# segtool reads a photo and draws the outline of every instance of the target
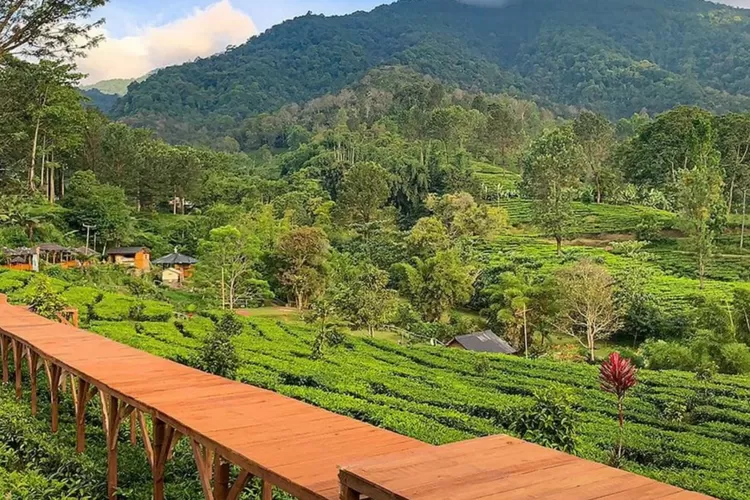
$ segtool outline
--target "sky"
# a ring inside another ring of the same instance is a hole
[[[105,18],[106,22],[99,32],[106,39],[86,57],[77,61],[80,70],[88,75],[83,83],[92,83],[106,79],[139,77],[157,68],[178,64],[222,51],[229,45],[239,45],[255,34],[259,34],[272,26],[309,11],[331,15],[345,14],[359,10],[369,10],[390,0],[110,0],[108,4],[94,12],[94,19]],[[750,0],[723,0],[720,2],[750,9]],[[505,0],[480,0],[486,3]]]

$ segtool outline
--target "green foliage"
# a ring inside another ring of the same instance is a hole
[[[233,338],[242,331],[242,326],[233,312],[227,312],[220,319],[214,331],[205,336],[201,344],[200,352],[196,361],[199,368],[212,374],[228,378],[234,378],[239,366],[239,359],[236,348],[233,343]]]
[[[533,442],[549,448],[557,449],[569,453],[575,453],[577,433],[578,418],[574,407],[575,399],[565,387],[559,386],[536,391],[533,396],[534,400],[533,405],[520,411],[511,426],[512,430],[525,440]]]
[[[68,216],[70,224],[80,231],[86,225],[95,226],[105,243],[118,244],[131,238],[131,230],[130,208],[127,203],[122,189],[112,186],[99,183],[92,171],[76,172],[71,180],[65,200],[65,206],[69,209]]]
[[[33,279],[29,286],[32,287],[29,303],[31,310],[44,317],[51,319],[56,319],[57,315],[63,311],[67,305],[64,301],[59,291],[55,291],[49,277],[44,276],[38,276]]]
[[[535,201],[534,207],[535,221],[548,233],[555,237],[560,252],[561,241],[568,234],[572,213],[572,202],[578,185],[582,166],[582,151],[570,127],[548,130],[531,145],[523,160],[523,178],[524,188]]]
[[[456,251],[443,251],[424,261],[415,257],[414,265],[404,263],[397,265],[398,272],[402,275],[401,284],[402,293],[406,295],[420,312],[426,321],[436,321],[445,320],[444,315],[454,306],[467,303],[471,297],[475,278],[474,270],[471,266],[464,263]]]

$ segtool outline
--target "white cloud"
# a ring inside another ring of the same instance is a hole
[[[721,3],[737,7],[748,9],[750,8],[750,0],[715,0],[717,3]]]
[[[137,28],[133,34],[119,38],[108,37],[105,29],[102,34],[107,38],[100,45],[89,52],[88,56],[77,61],[80,71],[89,74],[83,83],[92,83],[105,79],[139,77],[154,69],[192,60],[197,57],[205,57],[223,50],[228,45],[235,45],[243,43],[251,36],[258,32],[250,16],[231,6],[230,0],[222,0],[203,9],[196,9],[188,16],[162,25]]]

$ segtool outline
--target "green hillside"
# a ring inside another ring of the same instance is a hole
[[[214,136],[247,117],[338,90],[356,81],[372,67],[400,64],[464,88],[491,92],[512,91],[535,99],[542,104],[587,107],[617,119],[645,109],[654,114],[678,104],[693,104],[719,111],[750,108],[750,83],[740,61],[750,59],[750,12],[699,0],[530,0],[514,2],[502,8],[483,8],[447,0],[403,0],[369,11],[334,17],[307,15],[285,22],[225,53],[160,71],[157,75],[133,87],[118,104],[114,113],[130,123],[156,128],[162,136],[172,141],[191,142],[186,129],[197,131],[205,127]]]

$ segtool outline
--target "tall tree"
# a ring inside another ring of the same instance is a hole
[[[567,126],[543,132],[543,135],[532,143],[523,160],[523,183],[526,190],[535,200],[535,217],[539,225],[556,239],[557,253],[561,253],[562,241],[567,232],[572,215],[572,202],[579,184],[582,161],[581,150],[572,129]]]
[[[593,184],[596,194],[596,202],[601,204],[603,195],[607,182],[612,176],[610,160],[615,143],[614,128],[607,118],[600,114],[584,111],[576,119],[573,123],[573,129],[582,150],[586,171],[587,181]]]
[[[464,263],[457,251],[440,251],[435,256],[425,260],[415,259],[414,265],[402,263],[400,268],[403,272],[403,277],[401,285],[402,292],[410,299],[426,321],[438,321],[445,320],[446,313],[455,305],[463,305],[469,301],[473,292],[473,284],[476,279],[476,273],[473,267]]]
[[[357,327],[363,327],[367,329],[370,337],[374,336],[375,329],[385,324],[395,298],[394,291],[387,288],[389,278],[388,273],[369,263],[365,262],[356,266],[353,273],[342,282],[336,299],[336,308],[341,312],[341,316]]]
[[[344,176],[339,197],[339,207],[344,217],[356,224],[366,225],[376,220],[381,209],[385,204],[390,194],[387,171],[375,163],[371,162],[364,162],[356,164],[348,170]]]
[[[750,184],[750,113],[731,113],[715,117],[716,147],[721,156],[721,166],[724,171],[727,193],[727,212],[732,213],[735,192],[737,187],[745,194]]]
[[[595,350],[597,341],[608,337],[621,326],[621,313],[614,296],[615,281],[605,268],[589,260],[583,260],[574,265],[562,268],[557,272],[556,279],[559,292],[558,309],[554,324],[560,331],[575,338],[588,352],[590,361],[595,362]]]
[[[659,189],[668,193],[673,193],[681,170],[691,169],[695,167],[695,160],[699,158],[697,151],[708,137],[712,137],[712,125],[713,117],[710,112],[696,107],[681,106],[659,115],[652,121],[640,127],[637,135],[627,144],[623,162],[623,169],[626,180],[640,186]]]
[[[718,168],[719,154],[713,148],[713,143],[707,142],[700,153],[702,158],[698,160],[699,164],[693,170],[683,170],[680,175],[678,185],[679,222],[690,238],[691,245],[696,255],[700,287],[704,287],[706,267],[712,255],[716,236],[720,233],[724,223],[726,214],[726,206],[722,195],[723,181],[721,174]]]
[[[103,24],[103,19],[89,23],[85,22],[91,15],[95,8],[105,5],[107,0],[0,0],[0,63],[8,54],[17,54],[39,58],[82,55],[83,51],[95,45],[101,40],[101,36],[91,34],[92,29]]]
[[[258,296],[248,297],[248,293],[267,292],[268,284],[259,279],[254,267],[257,262],[260,253],[258,240],[248,231],[242,231],[234,226],[224,226],[210,230],[208,239],[201,242],[199,249],[200,260],[196,274],[196,281],[219,292],[223,308],[235,309],[240,298],[251,298],[256,301]]]
[[[329,244],[327,237],[321,229],[314,227],[300,227],[287,232],[279,238],[277,245],[277,253],[281,262],[280,282],[289,288],[298,309],[302,310],[310,303],[310,299],[316,295],[323,287],[325,278],[323,267],[328,254]]]
[[[81,232],[86,225],[97,226],[97,231],[105,245],[122,243],[132,237],[132,224],[131,211],[122,188],[100,183],[91,171],[78,171],[71,177],[69,191],[63,201],[63,205],[68,209],[67,217],[70,225]]]

